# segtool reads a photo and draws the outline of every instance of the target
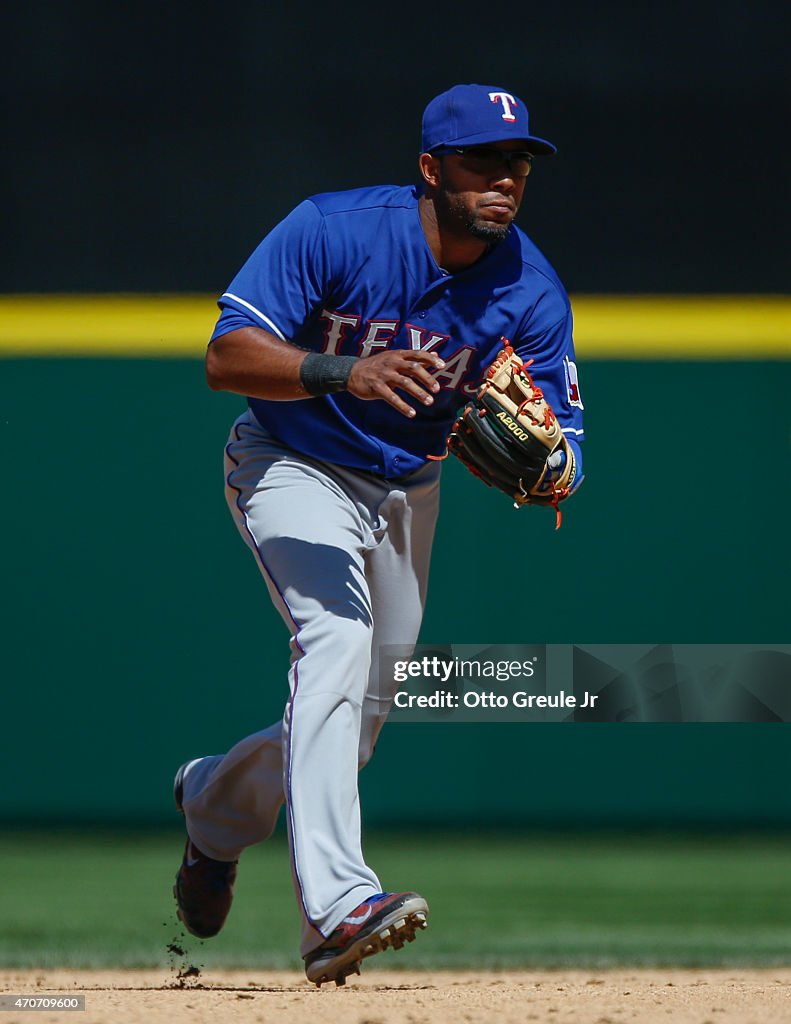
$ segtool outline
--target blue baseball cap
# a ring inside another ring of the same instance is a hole
[[[502,88],[473,84],[462,84],[455,86],[431,100],[425,109],[422,121],[422,152],[428,152],[440,146],[455,146],[474,145],[511,140],[524,144],[525,148],[535,155],[553,155],[557,148],[546,140],[530,135],[527,109],[522,101]]]

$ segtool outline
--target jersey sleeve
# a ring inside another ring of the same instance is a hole
[[[241,269],[218,301],[221,313],[211,340],[243,326],[258,326],[285,340],[291,339],[319,305],[326,291],[330,273],[328,249],[324,218],[314,203],[307,199],[297,207],[265,237]]]

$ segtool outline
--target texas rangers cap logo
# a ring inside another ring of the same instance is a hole
[[[502,119],[506,121],[515,122],[516,118],[511,109],[517,105],[516,99],[509,93],[493,91],[489,93],[489,98],[492,103],[501,103],[503,108]]]
[[[455,86],[431,100],[424,111],[422,126],[422,152],[430,152],[434,149],[447,146],[454,147],[485,144],[499,141],[516,143],[535,155],[552,155],[557,149],[551,142],[530,134],[527,107],[513,93],[500,87],[470,84]]]

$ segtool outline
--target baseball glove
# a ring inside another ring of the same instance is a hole
[[[524,362],[507,343],[491,365],[476,396],[462,408],[448,438],[446,455],[451,452],[462,461],[468,470],[487,484],[500,489],[512,498],[516,507],[527,505],[545,505],[556,510],[556,529],[562,524],[559,504],[570,494],[576,475],[576,462],[573,451],[540,388],[535,384]]]

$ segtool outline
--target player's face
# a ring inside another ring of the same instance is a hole
[[[495,152],[513,152],[516,147],[513,142],[488,143],[485,147],[472,147],[468,153],[443,155],[439,159],[439,185],[435,195],[437,217],[442,228],[455,234],[465,234],[490,243],[500,242],[505,237],[522,201],[527,176],[523,162],[497,158]]]

